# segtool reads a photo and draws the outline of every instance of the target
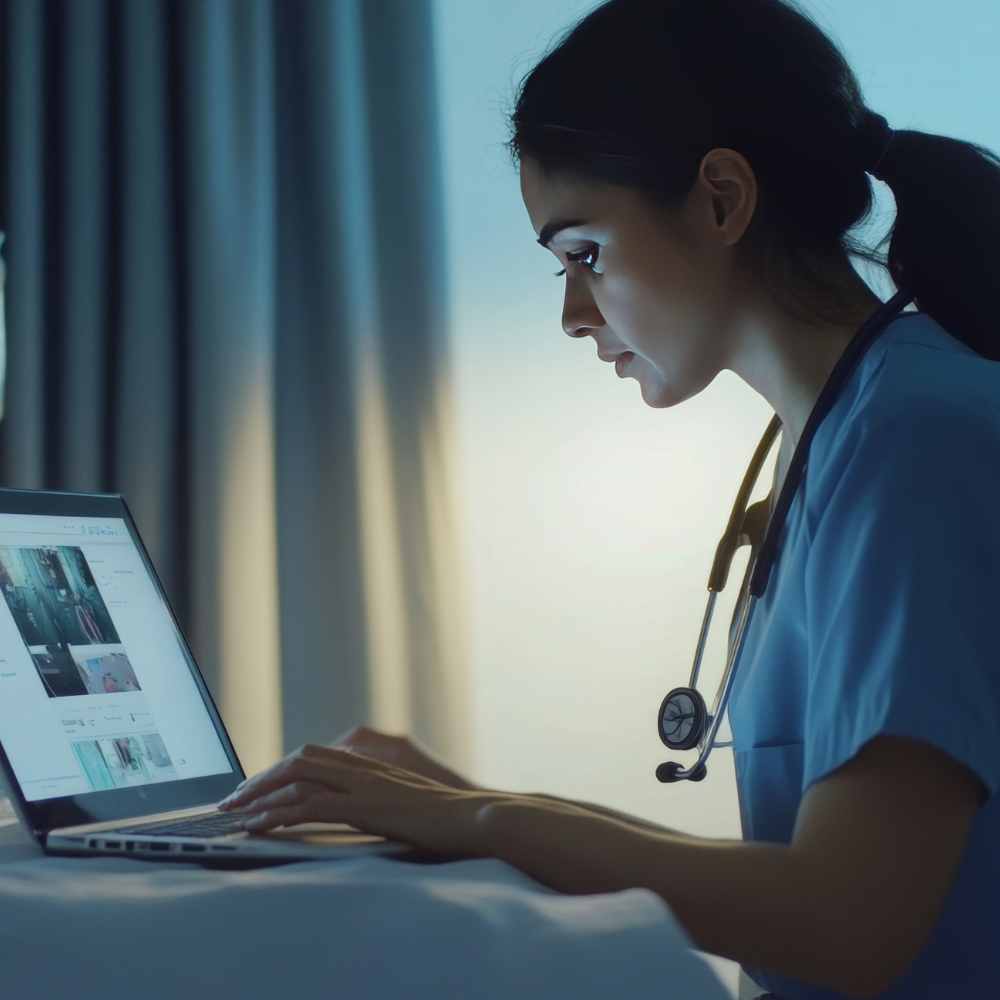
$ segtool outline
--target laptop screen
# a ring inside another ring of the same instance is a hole
[[[234,769],[196,681],[194,668],[169,610],[124,518],[0,512],[0,739],[11,769],[27,802],[131,788],[146,789],[168,782],[231,773]]]

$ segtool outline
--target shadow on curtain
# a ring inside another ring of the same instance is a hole
[[[450,463],[452,433],[438,131],[430,1],[141,0],[0,0],[0,229],[6,230],[8,363],[6,411],[0,430],[0,485],[124,493],[249,772],[304,742],[327,742],[359,722],[415,735],[457,768],[465,767],[469,744],[459,549],[454,527]]]

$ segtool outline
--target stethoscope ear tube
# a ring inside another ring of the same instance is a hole
[[[749,500],[765,461],[781,428],[781,420],[776,413],[770,421],[758,445],[742,482],[726,529],[718,544],[709,577],[708,590],[716,594],[721,593],[725,588],[734,555],[742,544],[751,544],[756,550],[764,539],[756,535],[758,523],[748,524]],[[766,527],[766,518],[762,527]]]
[[[676,762],[664,762],[658,766],[655,773],[658,780],[662,783],[672,783],[680,780],[701,781],[707,776],[707,769],[704,763],[697,764],[688,776],[680,774],[684,766]]]

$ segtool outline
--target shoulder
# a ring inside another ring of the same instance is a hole
[[[1000,364],[983,357],[949,333],[926,314],[914,314],[889,335],[877,383],[878,391],[871,393],[870,422],[877,426],[905,419],[959,421],[972,419],[984,426],[996,428],[1000,409]]]
[[[903,463],[939,458],[949,464],[967,458],[971,452],[983,459],[989,452],[1000,458],[1000,364],[984,358],[946,331],[926,314],[916,313],[904,315],[885,333],[882,345],[877,340],[818,429],[809,455],[809,473],[814,483],[839,476],[849,462]]]

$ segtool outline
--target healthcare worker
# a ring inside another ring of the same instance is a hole
[[[1000,159],[980,146],[923,131],[896,130],[866,106],[856,78],[833,42],[788,0],[609,0],[581,19],[522,80],[509,123],[524,203],[537,240],[558,259],[564,279],[563,329],[636,384],[648,407],[673,409],[731,370],[768,402],[782,437],[770,496],[725,537],[750,541],[753,554],[733,622],[729,702],[743,841],[701,839],[587,803],[479,789],[404,740],[372,737],[352,749],[306,747],[248,781],[223,807],[246,809],[251,830],[311,819],[337,820],[443,852],[501,858],[555,889],[578,894],[645,886],[662,895],[698,949],[738,961],[761,990],[786,1000],[830,1000],[837,997],[981,998],[998,994],[1000,954],[992,939],[1000,917],[1000,635],[1000,320],[993,300],[1000,289]],[[898,211],[887,262],[897,292],[884,303],[859,276],[850,257],[884,261],[848,235],[873,207],[872,175],[891,187]],[[482,263],[501,281],[503,263],[482,233]],[[657,771],[662,780],[705,774],[674,762]],[[683,797],[650,779],[653,788],[690,810],[700,785]],[[679,711],[669,722],[690,725],[696,712]],[[607,685],[628,683],[616,665]]]

